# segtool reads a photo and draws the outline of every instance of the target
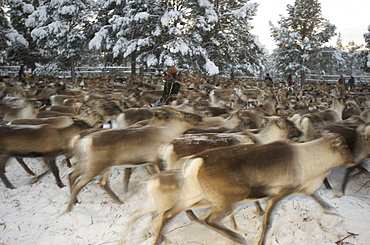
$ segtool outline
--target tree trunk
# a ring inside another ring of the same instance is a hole
[[[131,55],[131,75],[135,76],[136,74],[136,52],[133,52]]]
[[[218,80],[219,78],[217,74],[213,76],[213,83],[216,84],[218,83]]]
[[[73,57],[71,57],[71,81],[73,85],[75,81],[75,66]]]
[[[140,76],[143,76],[144,74],[144,67],[142,66],[140,66],[139,73]]]
[[[305,72],[303,71],[301,71],[301,75],[300,80],[301,86],[303,86],[305,82],[305,78],[306,80],[305,76]]]

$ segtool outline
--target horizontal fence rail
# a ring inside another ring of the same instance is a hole
[[[324,81],[334,83],[338,82],[340,75],[323,75],[311,74],[307,74],[306,82],[307,81],[311,82],[320,81]],[[354,78],[356,83],[370,83],[370,76],[362,75],[357,76],[353,75]],[[345,75],[343,75],[343,77],[346,83],[348,82],[349,78],[349,76]]]
[[[127,75],[131,74],[131,66],[115,66],[97,67],[83,66],[81,67],[75,67],[75,72],[77,77],[100,76],[112,76]],[[323,81],[333,83],[337,82],[339,78],[339,75],[325,75],[311,74],[307,74],[305,81],[310,82]],[[21,66],[0,66],[0,73],[5,77],[10,76],[14,77],[18,75],[18,72]],[[136,70],[138,75],[144,75],[165,74],[165,69],[155,68],[146,69],[140,72],[140,68],[138,66]],[[358,83],[370,83],[370,75],[363,75],[355,76],[354,74],[355,82]],[[64,78],[71,78],[71,71],[61,71],[54,74],[55,75]],[[235,78],[257,78],[259,77],[243,76],[235,76]],[[26,67],[25,74],[31,74],[31,70]],[[345,82],[348,82],[349,76],[344,75]],[[220,77],[228,77],[225,75],[220,75]],[[299,77],[294,80],[298,81]],[[284,78],[281,79],[284,80]]]

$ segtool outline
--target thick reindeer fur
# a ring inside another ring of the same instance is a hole
[[[110,167],[117,166],[135,167],[147,165],[160,166],[160,161],[158,155],[158,149],[162,144],[170,142],[188,129],[201,122],[202,118],[198,115],[172,110],[170,111],[174,118],[165,126],[158,126],[150,125],[142,127],[138,127],[119,129],[104,130],[90,134],[82,138],[77,142],[75,151],[77,154],[78,162],[75,169],[70,175],[71,198],[68,205],[66,212],[71,211],[72,207],[76,200],[78,192],[96,176],[103,174],[104,182],[102,186],[115,200],[119,199],[113,192],[106,183],[107,176],[104,177]]]
[[[235,242],[245,244],[244,238],[239,234],[219,224],[224,217],[232,213],[232,207],[235,203],[245,200],[250,201],[264,198],[268,198],[261,236],[259,245],[265,244],[267,230],[271,223],[271,213],[278,202],[289,195],[296,193],[312,196],[324,209],[328,213],[333,213],[333,208],[314,193],[321,184],[323,180],[330,172],[331,168],[338,166],[351,166],[353,161],[351,154],[343,138],[336,134],[327,134],[321,138],[307,143],[296,143],[285,141],[278,141],[262,145],[247,145],[231,146],[213,149],[202,152],[190,157],[183,167],[184,181],[183,185],[191,190],[182,195],[182,201],[178,201],[172,208],[165,212],[163,221],[154,244],[159,244],[163,240],[162,230],[169,220],[181,212],[194,208],[197,203],[207,201],[211,206],[211,211],[209,215],[202,223],[207,226],[228,237]]]

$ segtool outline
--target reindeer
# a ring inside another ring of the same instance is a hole
[[[8,123],[10,125],[36,125],[47,124],[52,125],[56,127],[67,127],[74,123],[72,117],[66,116],[59,116],[59,117],[39,118],[20,119],[16,119]]]
[[[16,119],[8,123],[8,125],[40,125],[44,124],[51,125],[53,126],[62,128],[67,127],[73,124],[74,122],[72,117],[66,116],[57,116],[59,117],[40,118],[20,119]],[[27,173],[31,175],[35,175],[28,167],[23,160],[23,158],[16,157],[15,159],[17,160],[20,165],[24,168]],[[68,167],[72,167],[72,165],[69,159],[69,157],[66,157],[65,160],[67,164]]]
[[[290,120],[274,116],[264,118],[268,121],[266,127],[256,134],[248,131],[243,131],[236,133],[223,133],[221,134],[217,133],[195,134],[185,134],[175,139],[170,143],[162,147],[160,152],[161,158],[167,165],[169,169],[175,169],[180,168],[183,166],[176,167],[179,159],[183,157],[192,155],[208,149],[224,146],[243,144],[252,144],[257,143],[262,144],[269,143],[276,140],[288,138],[293,138],[300,137],[302,133]]]
[[[65,116],[70,117],[76,119],[83,120],[87,123],[91,125],[93,127],[98,127],[102,126],[105,122],[105,121],[102,115],[95,111],[90,108],[85,108],[78,116],[74,113],[66,113],[55,111],[41,111],[37,113],[36,118],[45,118],[56,117]]]
[[[299,119],[296,119],[297,113],[290,116],[295,121],[297,125],[304,133],[302,138],[303,139],[299,140],[303,142],[312,140],[319,137],[321,131],[324,126],[341,121],[342,121],[342,113],[344,106],[339,100],[334,100],[331,109],[326,110],[317,112],[309,113],[301,115]]]
[[[35,118],[38,111],[35,107],[31,102],[25,102],[24,106],[9,106],[5,108],[3,108],[3,120],[7,122],[9,122],[16,119],[29,118]]]
[[[137,122],[129,127],[130,128],[137,128],[149,125],[162,126],[164,126],[170,122],[173,118],[173,116],[168,109],[160,108],[155,108],[157,109],[153,109],[153,117],[147,120],[142,120]],[[69,144],[70,146],[71,151],[74,151],[75,146],[77,141],[82,138],[89,134],[102,130],[102,128],[92,128],[94,129],[85,130],[80,133],[74,135],[72,139]],[[124,189],[125,195],[128,191],[128,186],[129,180],[131,176],[133,168],[127,167],[125,168],[124,179]],[[122,204],[122,203],[119,198],[115,199],[116,203]],[[107,171],[104,177],[108,177],[111,171]],[[108,181],[104,179],[100,182],[105,183]],[[153,173],[152,172],[151,168],[148,168],[149,173]]]
[[[258,243],[260,245],[265,244],[266,235],[271,224],[271,218],[272,212],[278,202],[292,194],[303,194],[313,197],[323,208],[326,213],[334,213],[334,208],[319,197],[315,192],[325,178],[330,172],[331,168],[339,166],[352,166],[353,160],[344,139],[336,134],[327,134],[321,138],[305,143],[297,143],[285,141],[277,141],[262,145],[245,145],[233,146],[211,149],[197,154],[188,159],[182,170],[184,180],[181,198],[175,205],[165,212],[158,229],[155,244],[159,244],[163,239],[162,231],[170,220],[181,212],[194,208],[197,204],[207,202],[211,207],[210,214],[201,223],[213,229],[237,243],[245,244],[245,241],[241,235],[218,223],[227,215],[232,213],[232,206],[238,202],[268,198],[266,212],[264,219],[261,237]]]
[[[144,127],[106,130],[93,133],[86,136],[76,142],[75,153],[76,151],[78,162],[73,172],[69,175],[69,179],[71,191],[71,197],[66,212],[70,212],[78,194],[84,186],[88,184],[95,176],[103,175],[101,185],[115,201],[121,202],[115,193],[109,188],[107,181],[110,167],[119,166],[134,167],[150,165],[159,166],[158,148],[163,144],[171,141],[188,129],[200,123],[202,118],[198,115],[172,110],[170,111],[174,118],[171,122],[164,126],[160,126],[148,125]]]
[[[60,94],[56,94],[58,95],[51,95],[49,98],[52,106],[64,106],[77,103],[77,99],[76,96],[70,95]]]
[[[134,124],[140,121],[145,120],[151,119],[154,115],[154,112],[152,108],[130,108],[124,110],[123,113],[119,114],[116,119],[117,128],[125,128]]]
[[[14,187],[5,175],[5,167],[8,160],[12,157],[20,158],[37,157],[42,157],[50,168],[55,177],[57,184],[61,189],[64,185],[60,179],[58,169],[55,162],[57,156],[68,153],[69,149],[69,141],[73,135],[85,129],[90,128],[88,124],[83,121],[77,120],[67,127],[55,127],[51,125],[1,125],[0,128],[0,177],[4,183],[8,188],[14,189]]]
[[[270,117],[266,128],[258,134],[252,134],[248,132],[229,134],[204,134],[184,135],[177,138],[162,148],[161,154],[164,161],[168,165],[167,170],[154,175],[147,181],[147,201],[143,207],[135,212],[129,224],[128,233],[130,235],[134,222],[146,214],[154,212],[156,213],[155,217],[152,222],[152,228],[155,234],[158,229],[158,223],[165,212],[179,201],[180,201],[183,194],[183,180],[182,173],[178,170],[183,167],[183,163],[193,155],[206,150],[224,146],[260,143],[262,144],[285,138],[292,138],[299,137],[301,132],[294,124],[287,119],[276,117]],[[258,202],[256,202],[257,214],[261,217],[264,212]],[[187,214],[191,220],[198,221],[198,218],[188,211]],[[236,229],[236,223],[234,218],[231,214],[231,219],[234,229]],[[206,204],[202,204],[202,206],[209,206]],[[197,204],[198,209],[201,206]],[[129,241],[130,237],[126,240]]]
[[[246,101],[247,108],[256,107],[259,103],[262,97],[263,93],[263,92],[261,89],[257,88],[249,88],[242,90],[242,92],[240,98],[245,101]]]
[[[240,131],[244,130],[250,121],[249,119],[243,118],[240,115],[239,111],[235,111],[230,113],[230,114],[227,118],[221,117],[223,116],[209,117],[204,117],[203,122],[199,125],[185,132],[185,134],[194,133],[200,133],[205,132],[203,133],[214,132],[223,132],[236,129]]]
[[[343,179],[340,191],[335,195],[338,197],[345,195],[345,191],[349,181],[353,173],[358,169],[360,173],[368,171],[362,166],[363,161],[370,156],[370,141],[369,137],[370,133],[370,129],[369,124],[365,124],[357,125],[358,124],[351,125],[343,123],[338,123],[336,124],[329,125],[324,128],[325,132],[328,131],[339,134],[345,139],[348,145],[350,151],[353,157],[355,165],[348,168],[346,170],[344,179]],[[325,179],[324,184],[328,189],[332,189],[327,179]]]

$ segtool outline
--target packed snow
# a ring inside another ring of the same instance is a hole
[[[55,184],[55,180],[51,173],[47,174],[37,182],[30,183],[34,177],[28,176],[15,160],[11,160],[7,167],[7,175],[11,181],[17,188],[12,190],[0,183],[0,198],[1,202],[0,223],[0,244],[14,245],[27,244],[53,245],[62,244],[123,244],[127,235],[127,227],[133,212],[142,206],[145,201],[145,183],[149,176],[145,168],[138,168],[134,171],[130,182],[128,195],[124,198],[123,185],[123,168],[117,168],[112,171],[110,182],[112,189],[126,202],[121,205],[114,203],[98,184],[98,179],[91,183],[81,191],[78,197],[80,203],[75,206],[70,213],[63,214],[70,196],[68,184],[68,174],[73,170],[62,163],[62,158],[58,158],[58,164],[63,182],[68,186],[61,189]],[[282,201],[274,213],[274,220],[267,237],[267,245],[290,244],[345,244],[362,245],[369,244],[370,238],[370,174],[366,173],[355,177],[349,184],[346,195],[340,198],[334,197],[340,185],[344,169],[336,167],[329,176],[329,180],[335,190],[328,190],[322,186],[318,191],[320,195],[338,211],[338,215],[325,214],[320,206],[310,197],[294,195]],[[180,214],[173,222],[165,233],[167,244],[187,244],[222,245],[233,244],[230,240],[198,223],[191,222],[185,214]],[[254,203],[250,202],[236,205],[234,209],[238,227],[247,240],[248,244],[256,244],[260,236],[262,218],[256,216]],[[135,223],[131,244],[153,244],[155,238],[148,235],[151,217],[147,215]],[[26,163],[39,175],[48,169],[39,159],[26,159]],[[208,209],[196,210],[196,214],[200,217],[205,217]],[[223,224],[231,227],[227,217]],[[262,201],[263,208],[266,203]]]

